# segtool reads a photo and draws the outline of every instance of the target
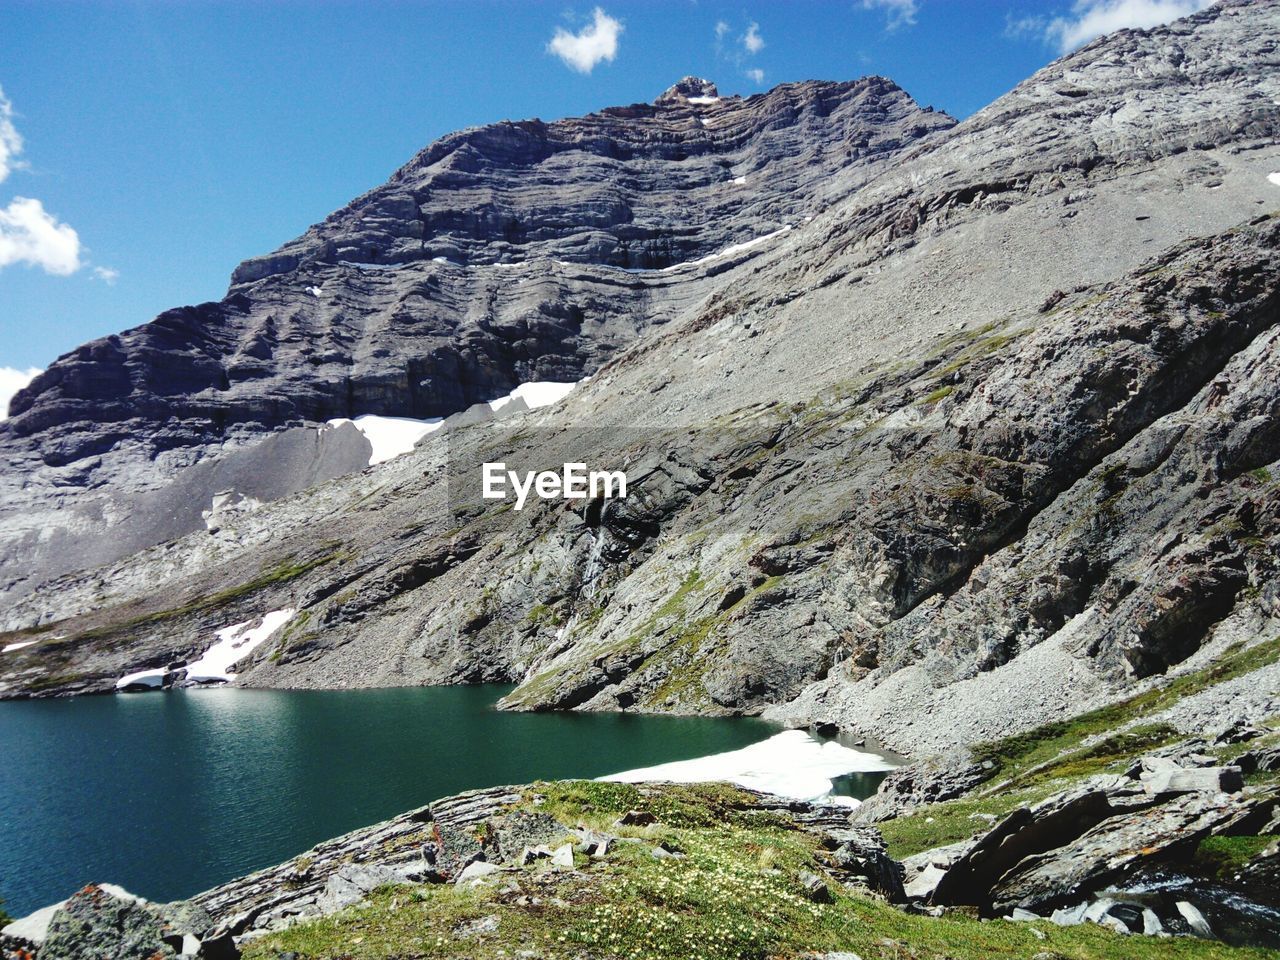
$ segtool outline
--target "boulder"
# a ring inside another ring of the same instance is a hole
[[[687,855],[676,849],[668,843],[664,842],[652,847],[650,851],[651,855],[656,859],[679,859],[683,858]]]
[[[1229,745],[1248,741],[1264,735],[1266,731],[1262,729],[1245,719],[1239,718],[1219,730],[1214,738],[1214,743],[1218,745]]]
[[[1246,863],[1237,874],[1237,881],[1248,889],[1256,891],[1269,891],[1272,905],[1280,908],[1280,839],[1271,843],[1261,852]]]
[[[990,767],[973,761],[967,751],[960,750],[927,760],[912,763],[892,771],[882,781],[877,793],[863,802],[853,815],[857,822],[870,824],[897,817],[919,806],[958,798],[989,777]]]
[[[809,900],[821,903],[831,902],[832,898],[826,880],[822,877],[809,871],[801,871],[798,877],[803,894]]]
[[[570,832],[567,827],[547,814],[517,810],[488,820],[486,834],[488,842],[483,845],[494,854],[488,859],[515,861],[527,847],[550,846]]]
[[[1247,775],[1259,772],[1273,772],[1280,771],[1280,745],[1252,749],[1242,754],[1235,759],[1235,766],[1239,768],[1240,772]]]
[[[28,948],[37,947],[43,943],[47,935],[49,925],[53,917],[66,901],[62,901],[42,908],[24,917],[17,919],[0,929],[0,934],[4,939]]]
[[[545,845],[541,845],[534,847],[525,847],[518,861],[521,866],[527,866],[541,859],[549,859],[552,855],[551,849]]]
[[[564,844],[553,851],[550,859],[552,866],[561,869],[572,869],[574,865],[573,852],[572,844]]]
[[[181,935],[189,935],[203,939],[214,927],[214,920],[206,909],[194,901],[186,900],[154,905],[154,907],[168,931]]]
[[[930,899],[938,884],[945,875],[946,870],[929,863],[913,875],[910,880],[904,883],[904,895],[911,900],[926,900]]]
[[[46,936],[38,954],[41,960],[98,960],[107,956],[113,960],[161,960],[177,957],[177,951],[166,941],[163,923],[158,913],[142,900],[127,894],[120,896],[99,885],[88,885],[59,906],[49,921]]]
[[[455,882],[459,886],[473,886],[481,882],[486,878],[500,871],[500,867],[486,861],[476,861],[471,863],[460,873]]]
[[[1253,802],[1234,794],[1197,792],[1173,795],[1167,802],[1151,807],[1141,807],[1102,818],[1063,843],[1035,852],[1023,844],[1034,837],[1037,820],[1034,816],[1024,829],[1007,837],[1002,856],[993,857],[993,864],[1008,865],[988,888],[989,905],[998,914],[1019,906],[1031,909],[1054,907],[1072,898],[1114,884],[1154,863],[1179,863],[1189,859],[1202,839],[1213,834],[1233,832],[1255,814]],[[964,875],[953,869],[944,881],[953,892]],[[944,891],[941,884],[935,892],[935,903]]]
[[[947,871],[956,861],[970,850],[977,841],[973,838],[925,851],[906,858],[902,861],[904,876],[904,893],[908,899],[926,901],[930,899],[935,888]]]
[[[329,915],[349,905],[362,901],[373,891],[379,887],[407,882],[402,873],[390,867],[364,864],[349,864],[341,867],[329,876],[324,888],[317,898],[317,906],[322,914]]]
[[[631,810],[626,813],[615,821],[615,827],[623,827],[627,826],[640,827],[652,825],[657,823],[657,817],[650,812],[645,811]]]
[[[1139,789],[1133,781],[1120,777],[1092,778],[1076,788],[1054,795],[1034,807],[1015,810],[994,826],[953,864],[938,884],[931,899],[933,904],[982,906],[988,902],[992,889],[1011,870],[1023,860],[1069,843],[1092,827],[1126,809],[1143,809],[1157,802]]]
[[[1138,776],[1149,794],[1172,794],[1188,792],[1218,792],[1233,793],[1242,789],[1244,785],[1240,769],[1236,767],[1203,766],[1185,767],[1166,759],[1144,758],[1142,762],[1144,770]]]
[[[1013,811],[951,861],[931,864],[916,857],[911,864],[913,889],[918,896],[934,884],[928,900],[935,905],[968,905],[1004,915],[1017,907],[1042,912],[1080,901],[1081,897],[1121,880],[1152,864],[1187,862],[1203,838],[1217,834],[1251,834],[1262,832],[1275,816],[1277,796],[1268,792],[1225,792],[1216,789],[1182,790],[1180,777],[1211,776],[1217,784],[1233,782],[1221,775],[1223,768],[1185,768],[1163,759],[1143,760],[1150,777],[1146,784],[1121,776],[1095,776],[1032,807]],[[926,870],[930,865],[946,871],[941,878]]]
[[[580,838],[581,842],[575,849],[580,849],[582,853],[594,859],[600,859],[607,855],[611,846],[618,838],[608,834],[585,829],[574,831]]]
[[[1205,939],[1215,939],[1214,932],[1201,912],[1193,905],[1186,901],[1178,901],[1175,905],[1180,915],[1184,918],[1194,934]]]
[[[906,898],[903,888],[903,866],[888,855],[884,840],[879,831],[867,826],[827,830],[823,838],[830,848],[828,855],[831,874],[844,885],[878,894],[892,902],[905,902]]]
[[[455,878],[472,862],[486,858],[485,846],[479,836],[476,825],[463,825],[436,821],[433,828],[434,845],[428,852],[428,859],[434,871],[446,880]]]
[[[232,935],[225,931],[213,931],[201,940],[200,949],[198,953],[200,960],[239,960],[240,952]]]

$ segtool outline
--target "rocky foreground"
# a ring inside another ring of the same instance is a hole
[[[186,957],[316,960],[448,957],[602,958],[929,957],[1263,957],[1280,948],[1280,727],[1234,722],[1203,737],[1188,737],[1150,719],[1170,704],[1230,686],[1268,653],[1258,648],[1238,650],[1223,665],[1111,708],[901,768],[888,776],[878,794],[857,808],[790,801],[723,785],[682,786],[568,781],[484,790],[453,797],[319,845],[294,859],[176,904],[147,904],[116,888],[92,884],[63,903],[4,928],[4,957],[45,959]]]

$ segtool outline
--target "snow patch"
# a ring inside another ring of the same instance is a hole
[[[691,267],[703,265],[725,257],[734,256],[766,243],[792,230],[793,225],[786,225],[778,230],[725,248],[721,250],[694,260],[681,262],[657,269],[645,268],[626,268],[603,264],[595,264],[596,267],[634,274],[671,274]],[[733,180],[733,184],[740,185],[746,183],[745,176]],[[566,266],[571,265],[560,261],[555,261]]]
[[[306,288],[306,292],[314,297],[319,298],[322,294],[322,286],[311,286]]]
[[[708,105],[718,102],[721,98],[718,96],[696,96],[687,98],[687,102],[694,105]]]
[[[694,265],[699,265],[725,257],[733,256],[757,247],[786,233],[793,229],[791,225],[786,225],[778,230],[728,247],[722,250],[695,260],[663,268],[662,272],[671,272],[684,267]]]
[[[623,772],[598,779],[620,782],[667,781],[681,783],[722,781],[792,799],[833,801],[842,805],[855,806],[859,803],[851,798],[832,797],[832,778],[858,772],[887,772],[895,766],[875,754],[851,749],[834,742],[820,742],[803,730],[789,730],[739,750]]]
[[[530,410],[548,406],[557,402],[569,394],[578,383],[575,382],[532,381],[520,385],[507,395],[488,402],[490,409],[497,412],[514,400],[522,400]]]
[[[412,450],[420,439],[440,428],[443,422],[443,418],[432,418],[424,420],[401,417],[391,417],[366,414],[353,418],[335,418],[326,422],[329,426],[337,426],[351,422],[368,439],[372,447],[369,466],[381,463]]]
[[[444,418],[419,419],[370,415],[361,415],[354,418],[335,418],[327,421],[327,425],[334,427],[350,422],[368,439],[372,447],[369,466],[379,464],[411,451],[422,438],[440,429],[444,423]],[[577,382],[531,381],[518,386],[507,395],[476,405],[487,406],[493,412],[497,412],[519,399],[530,410],[548,406],[561,400],[577,386]]]
[[[251,620],[225,628],[217,632],[218,641],[197,660],[186,667],[187,680],[201,683],[212,682],[225,682],[232,679],[231,667],[259,646],[296,614],[296,609],[288,608],[267,613],[255,628]]]
[[[146,687],[152,689],[158,689],[162,687],[165,674],[169,672],[162,668],[146,670],[126,675],[116,682],[116,690],[123,690],[130,687]]]
[[[11,643],[4,646],[0,651],[1,652],[6,653],[22,649],[33,645],[39,642],[38,640],[30,640]]]
[[[259,646],[295,615],[297,609],[288,608],[267,613],[255,627],[252,620],[226,627],[216,632],[217,641],[199,658],[185,667],[186,681],[203,684],[228,682],[233,679],[232,666]],[[116,690],[132,687],[162,688],[167,671],[163,668],[155,668],[125,675],[116,682]]]
[[[1270,183],[1277,186],[1280,186],[1280,172],[1274,172],[1269,174],[1267,178]]]
[[[732,183],[736,185],[745,185],[747,177],[743,176],[740,176],[733,178]]]

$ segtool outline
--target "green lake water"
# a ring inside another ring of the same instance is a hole
[[[0,896],[14,917],[64,897],[89,881],[110,881],[156,901],[182,898],[252,870],[280,862],[323,840],[463,790],[540,779],[589,777],[740,748],[774,734],[778,728],[758,720],[557,713],[515,714],[491,709],[506,687],[483,686],[343,691],[265,691],[227,688],[0,703]]]

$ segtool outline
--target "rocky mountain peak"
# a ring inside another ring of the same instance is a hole
[[[656,105],[685,102],[699,98],[719,98],[718,88],[715,83],[695,76],[686,76],[675,84],[666,89],[655,101]]]
[[[103,495],[130,503],[136,488],[168,487],[186,467],[284,431],[365,415],[437,419],[504,395],[526,381],[579,381],[649,329],[670,323],[725,283],[722,275],[867,182],[899,155],[954,127],[955,121],[873,81],[790,83],[753,98],[724,97],[709,108],[716,86],[688,77],[673,87],[666,105],[634,104],[551,122],[505,121],[452,133],[429,145],[389,179],[266,256],[252,257],[236,268],[228,295],[216,302],[171,310],[151,323],[87,344],[62,357],[15,398],[0,428],[0,545],[11,535],[24,543],[43,527],[10,494],[22,489],[64,518],[69,503]],[[201,480],[199,493],[186,492],[177,500],[181,523],[157,509],[92,508],[94,516],[167,516],[162,529],[147,521],[133,539],[93,534],[94,553],[78,527],[70,542],[45,535],[43,551],[56,566],[40,569],[37,577],[107,560],[205,525],[201,515],[218,489]],[[6,566],[24,556],[22,578],[38,567],[24,549],[0,547],[0,595]]]

